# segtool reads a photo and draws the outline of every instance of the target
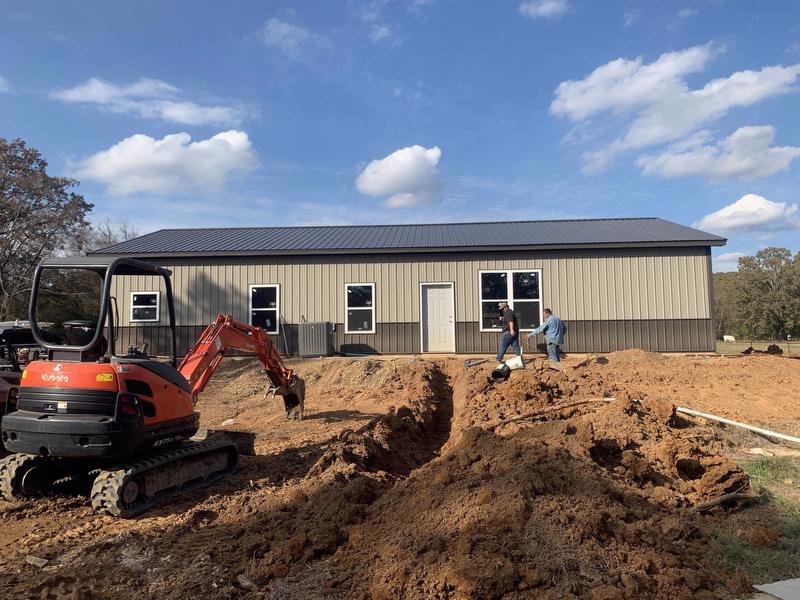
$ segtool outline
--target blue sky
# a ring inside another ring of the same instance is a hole
[[[45,154],[53,173],[75,175],[81,182],[80,190],[95,206],[93,219],[127,220],[140,232],[169,227],[460,221],[635,216],[657,216],[727,235],[729,246],[715,251],[717,270],[733,268],[737,256],[773,244],[800,250],[800,2],[689,1],[655,2],[568,0],[464,1],[454,0],[345,0],[338,2],[103,2],[3,2],[0,14],[0,136],[22,138]]]

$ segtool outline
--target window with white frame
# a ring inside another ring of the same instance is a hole
[[[250,285],[250,325],[264,329],[267,333],[274,334],[279,334],[280,302],[280,293],[278,284],[260,284],[258,285]]]
[[[149,291],[145,292],[131,292],[131,311],[130,322],[158,322],[160,311],[160,292],[156,291]]]
[[[480,331],[500,331],[502,327],[498,306],[500,302],[507,301],[517,317],[518,323],[521,331],[529,331],[537,327],[541,321],[541,271],[536,269],[526,270],[496,270],[479,272],[480,284],[480,304],[481,310]]]
[[[345,333],[375,333],[375,283],[345,284]]]

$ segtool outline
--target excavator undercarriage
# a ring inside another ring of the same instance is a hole
[[[17,500],[44,495],[72,484],[72,488],[85,489],[91,484],[90,494],[92,506],[95,510],[126,518],[135,516],[160,503],[173,493],[190,490],[210,484],[232,473],[238,465],[238,454],[236,444],[228,439],[211,439],[199,442],[183,441],[167,449],[151,452],[121,463],[99,462],[15,453],[0,462],[0,496],[6,500]]]

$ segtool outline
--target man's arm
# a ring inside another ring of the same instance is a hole
[[[547,321],[543,322],[545,323],[540,324],[540,326],[536,328],[529,333],[527,337],[532,337],[538,334],[544,332],[547,326]]]
[[[512,321],[509,321],[509,333],[510,333],[512,337],[516,335],[516,323],[514,320],[510,320]]]

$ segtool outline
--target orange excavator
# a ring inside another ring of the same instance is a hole
[[[238,322],[229,315],[220,315],[206,328],[190,352],[178,365],[174,303],[169,270],[150,263],[130,258],[77,257],[48,259],[38,266],[34,275],[29,313],[30,326],[37,343],[46,350],[47,358],[29,363],[22,374],[15,411],[2,417],[2,442],[11,455],[0,460],[0,497],[7,500],[42,495],[65,481],[91,479],[91,503],[96,510],[127,518],[145,511],[173,493],[206,485],[234,471],[238,458],[237,446],[229,439],[211,437],[203,441],[189,440],[198,431],[200,414],[194,409],[198,398],[229,348],[252,352],[260,359],[270,383],[267,393],[282,396],[287,418],[302,419],[306,386],[301,378],[284,364],[269,336],[260,328]],[[161,277],[165,287],[170,336],[170,361],[158,361],[133,346],[122,355],[116,352],[119,319],[116,300],[112,295],[112,279],[117,276]],[[99,277],[101,287],[98,319],[64,321],[57,332],[43,333],[37,319],[43,273],[86,271],[86,277]]]

